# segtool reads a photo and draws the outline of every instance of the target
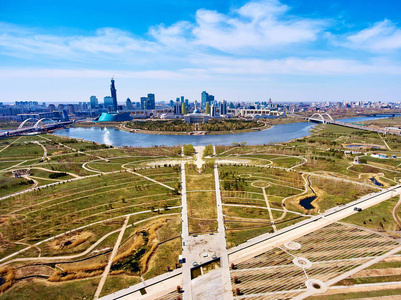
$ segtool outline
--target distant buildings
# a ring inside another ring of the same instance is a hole
[[[201,94],[201,109],[207,108],[206,107],[206,103],[209,103],[211,105],[214,101],[215,99],[213,95],[209,95],[206,91],[203,91]]]
[[[140,99],[141,107],[142,111],[144,109],[150,110],[155,109],[156,105],[155,104],[155,95],[153,94],[148,94],[147,97],[141,97]]]
[[[115,112],[117,111],[117,91],[115,87],[115,82],[113,77],[111,80],[110,91],[111,91],[112,105],[112,111]]]
[[[126,107],[128,110],[132,110],[133,109],[133,105],[130,99],[131,98],[127,98],[126,103]]]
[[[108,111],[112,112],[114,107],[114,98],[109,96],[105,96],[107,97],[104,97],[104,108],[108,109]]]
[[[220,102],[220,115],[227,115],[227,102],[228,101],[224,100]]]
[[[90,108],[93,109],[97,109],[98,107],[98,98],[95,96],[91,96],[90,99]]]

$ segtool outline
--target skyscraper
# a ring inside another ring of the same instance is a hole
[[[224,100],[220,102],[220,115],[227,115],[227,102],[228,101]]]
[[[90,99],[90,108],[92,109],[96,109],[98,106],[98,98],[95,96],[91,96]]]
[[[111,98],[113,98],[112,107],[112,111],[117,111],[117,97],[114,78],[112,78],[111,81],[110,89],[111,93]]]
[[[201,94],[201,108],[205,108],[206,106],[206,104],[209,94],[205,91],[204,90]]]
[[[114,98],[109,96],[105,96],[107,97],[104,97],[104,108],[106,108],[110,111],[117,111],[115,110],[114,109]]]
[[[182,105],[179,100],[177,100],[174,105],[174,114],[177,115],[181,115],[182,113]]]
[[[133,108],[132,102],[131,102],[130,98],[127,98],[126,102],[126,106],[128,110],[132,110]]]
[[[141,97],[140,100],[141,109],[143,110],[147,108],[147,102],[148,98],[146,97]]]
[[[147,97],[148,95],[147,99],[148,97],[148,103],[146,108],[149,109],[155,109],[155,94],[148,94]]]

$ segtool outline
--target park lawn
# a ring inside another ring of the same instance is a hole
[[[250,229],[234,230],[227,230],[226,233],[226,237],[227,247],[230,248],[241,244],[254,237],[267,233],[273,233],[273,230],[271,226],[267,226],[263,227]]]
[[[30,279],[18,282],[9,290],[0,296],[0,300],[30,299],[53,300],[89,299],[93,299],[94,294],[101,278],[99,277],[87,279],[70,281],[71,282],[58,282],[52,283],[42,279]]]
[[[42,157],[44,152],[42,148],[42,147],[37,144],[26,142],[21,142],[22,139],[12,144],[7,148],[1,152],[1,155],[2,159],[14,159],[16,158],[21,159],[25,159],[38,158]]]
[[[157,250],[156,250],[149,263],[149,269],[147,273],[145,273],[144,278],[149,279],[168,272],[170,270],[174,270],[176,267],[176,263],[178,263],[178,257],[182,252],[182,244],[181,237],[168,241],[158,246]]]
[[[138,276],[131,276],[124,274],[121,274],[117,275],[110,275],[108,276],[101,292],[100,297],[102,297],[118,291],[127,288],[140,282],[141,282],[140,277]]]
[[[377,190],[374,186],[370,187],[357,185],[350,183],[338,180],[334,180],[326,178],[322,178],[318,176],[311,176],[310,179],[312,187],[319,196],[314,202],[314,206],[320,209],[322,212],[328,209],[339,205],[348,203],[353,201],[367,194],[377,191]]]
[[[25,190],[31,188],[33,185],[33,183],[29,183],[27,179],[23,178],[16,178],[12,177],[11,172],[6,172],[8,173],[0,173],[0,197],[6,196],[11,194]],[[4,200],[3,199],[0,203],[1,206],[1,204]]]
[[[397,226],[392,216],[392,212],[394,207],[400,198],[397,196],[362,211],[348,217],[341,221],[344,222],[353,224],[369,228],[376,230],[383,230],[392,232],[398,230]],[[401,217],[400,212],[397,212],[398,216]]]
[[[6,160],[0,159],[0,171],[5,172],[7,172],[7,170],[4,170],[10,168],[15,165],[18,164],[24,160]],[[18,167],[19,166],[15,167],[18,168]]]
[[[165,206],[176,206],[180,204],[180,197],[172,194],[170,190],[152,182],[141,179],[134,186],[130,180],[118,187],[105,185],[100,192],[93,193],[93,189],[89,189],[79,196],[75,195],[70,196],[66,195],[61,197],[62,201],[53,195],[49,202],[40,203],[26,211],[24,215],[17,216],[13,223],[6,223],[2,225],[5,231],[5,236],[14,239],[17,233],[19,239],[34,233],[41,238],[88,224],[122,215],[148,210],[150,206],[163,208]],[[28,195],[24,195],[17,196],[19,202],[27,204],[24,199]],[[40,193],[46,188],[41,190],[33,193]],[[131,179],[133,175],[127,173]],[[57,203],[53,203],[56,199]]]
[[[216,231],[217,227],[217,215],[216,198],[214,181],[213,168],[209,167],[201,174],[194,171],[192,167],[186,167],[186,178],[187,200],[189,224],[189,231],[198,233],[205,232],[203,233]],[[207,220],[214,220],[209,222],[201,222],[198,220],[190,219],[193,218]]]
[[[300,157],[281,157],[272,160],[273,162],[273,166],[281,167],[284,168],[289,168],[301,163],[304,160]]]

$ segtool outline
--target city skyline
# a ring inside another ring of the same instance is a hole
[[[100,99],[109,95],[108,82],[113,75],[117,82],[120,104],[128,98],[137,103],[142,96],[154,92],[160,101],[168,101],[182,95],[189,99],[200,101],[200,93],[205,90],[215,95],[216,100],[241,101],[267,101],[270,97],[276,102],[309,101],[399,101],[401,72],[400,56],[401,42],[401,18],[397,13],[401,5],[396,1],[335,1],[329,2],[289,0],[243,1],[180,1],[162,0],[157,3],[118,1],[111,7],[109,2],[83,3],[70,1],[67,7],[58,2],[50,5],[45,1],[5,1],[0,4],[0,47],[2,102],[12,102],[16,100],[35,100],[41,102],[88,102],[90,96],[95,95]]]

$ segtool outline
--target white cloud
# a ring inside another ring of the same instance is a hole
[[[0,23],[0,50],[5,54],[20,57],[31,57],[39,54],[44,56],[62,59],[83,61],[88,58],[93,59],[94,54],[105,60],[106,55],[127,54],[131,52],[148,53],[155,52],[155,46],[153,42],[139,39],[133,37],[128,32],[113,28],[100,28],[91,36],[74,35],[66,36],[59,36],[39,33],[33,34],[32,30],[21,27],[13,26],[9,24]]]
[[[185,46],[189,43],[193,45],[193,48],[201,46],[207,47],[228,53],[239,54],[248,53],[255,50],[260,51],[285,46],[296,43],[312,42],[316,40],[319,32],[321,32],[325,25],[324,21],[298,18],[285,14],[290,9],[276,0],[265,0],[263,1],[252,1],[237,9],[228,14],[224,14],[211,10],[199,9],[196,14],[196,21],[193,25],[187,22],[179,22],[169,27],[159,26],[151,30],[150,34],[165,44],[172,44],[176,43]]]
[[[360,49],[377,52],[397,50],[401,48],[401,31],[394,23],[389,20],[384,20],[384,21],[376,23],[371,27],[365,29],[361,31],[356,34],[348,36],[347,41],[343,44],[346,46],[352,48]]]
[[[267,75],[274,74],[293,75],[308,76],[331,75],[355,75],[378,74],[396,74],[401,75],[401,65],[385,60],[373,60],[365,63],[356,60],[329,58],[324,59],[312,58],[291,58],[269,60],[257,59],[230,59],[222,57],[204,57],[201,63],[209,66],[209,72],[214,74],[249,75]]]
[[[190,78],[186,71],[180,72],[164,70],[131,71],[119,71],[105,70],[83,69],[3,69],[0,73],[0,78],[30,78],[34,77],[39,78],[110,78],[113,74],[115,78],[138,79],[169,79],[176,80]]]

